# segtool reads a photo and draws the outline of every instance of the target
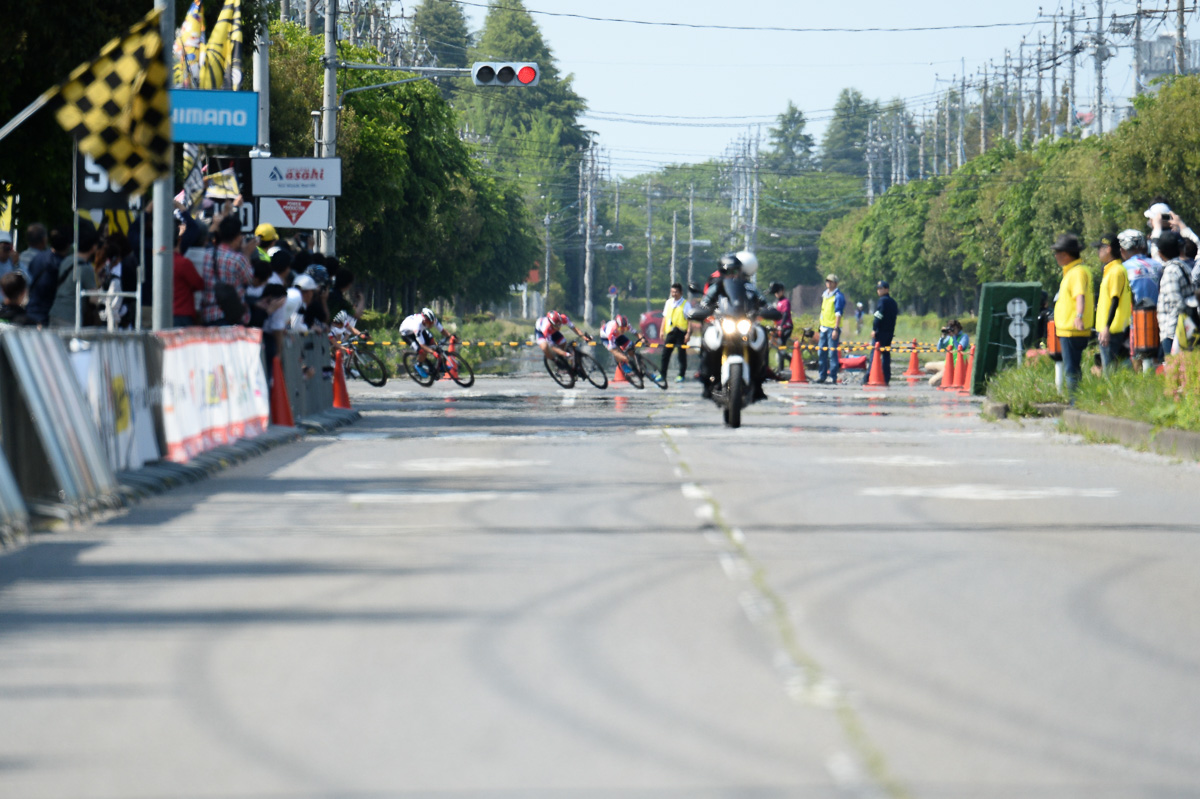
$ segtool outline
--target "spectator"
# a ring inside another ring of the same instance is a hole
[[[27,295],[28,283],[23,272],[16,270],[12,270],[0,276],[0,326],[9,325],[29,325],[33,324],[25,312],[25,302]]]
[[[1061,343],[1062,356],[1068,393],[1073,395],[1082,374],[1082,357],[1094,323],[1094,298],[1091,273],[1084,267],[1080,258],[1081,246],[1077,237],[1072,234],[1061,234],[1052,247],[1056,261],[1062,269],[1062,278],[1055,304],[1055,316],[1056,331]]]
[[[240,251],[243,236],[239,219],[235,216],[227,216],[218,224],[217,247],[205,249],[199,270],[205,282],[205,287],[201,310],[202,323],[212,326],[242,324],[247,318],[244,303],[244,291],[251,284],[253,275],[248,263]]]
[[[872,337],[872,344],[879,344],[882,363],[882,370],[885,382],[890,385],[891,363],[891,350],[898,313],[898,304],[890,295],[889,281],[881,280],[877,284],[877,294],[879,298],[874,315]],[[868,353],[866,364],[867,372],[869,376],[874,354],[874,347]]]
[[[783,284],[779,282],[773,282],[769,288],[770,294],[775,297],[775,308],[783,315],[777,326],[778,346],[785,348],[794,330],[794,321],[792,317],[790,300],[788,299],[786,290]]]
[[[864,306],[862,302],[857,302],[856,305],[855,315],[856,325],[856,336],[861,335],[863,320],[865,312]]]
[[[19,268],[19,257],[13,248],[12,236],[10,232],[6,231],[0,231],[0,277]]]
[[[660,369],[665,379],[668,374],[669,365],[673,353],[678,353],[679,372],[675,382],[680,383],[685,380],[687,369],[687,346],[690,336],[689,322],[687,318],[682,284],[676,282],[671,286],[669,298],[665,301],[662,314],[663,322],[663,331],[662,335],[663,349]]]
[[[1177,338],[1177,329],[1186,299],[1192,297],[1194,293],[1189,271],[1181,258],[1183,241],[1180,235],[1173,230],[1166,230],[1159,236],[1157,248],[1162,257],[1166,259],[1161,279],[1157,307],[1157,316],[1161,346],[1161,352],[1163,356],[1171,354]]]
[[[1182,258],[1185,264],[1190,270],[1190,277],[1194,285],[1200,285],[1200,266],[1197,262],[1198,247],[1197,242],[1191,239],[1185,238],[1183,242],[1183,251]]]
[[[818,345],[819,349],[818,360],[818,383],[827,383],[827,378],[836,384],[838,370],[840,365],[837,348],[840,344],[841,324],[846,302],[845,296],[838,287],[839,282],[835,273],[826,276],[826,289],[822,296],[822,304],[819,322],[820,328]]]
[[[1106,234],[1096,243],[1099,259],[1104,269],[1099,291],[1099,297],[1096,309],[1096,319],[1102,367],[1107,373],[1129,356],[1128,347],[1129,328],[1132,312],[1132,294],[1127,273],[1118,256],[1120,249],[1116,234]]]
[[[192,261],[183,254],[191,228],[185,223],[175,226],[175,249],[173,259],[173,327],[187,327],[196,325],[197,294],[204,290],[204,281]]]
[[[97,288],[92,260],[100,248],[100,237],[92,223],[81,219],[79,225],[79,243],[74,257],[68,256],[60,265],[60,276],[53,303],[49,312],[49,323],[54,326],[75,328],[76,323],[77,307],[75,271],[78,267],[79,289],[89,291]],[[95,299],[82,298],[78,301],[81,326],[94,326],[100,323]]]
[[[18,268],[26,274],[27,279],[31,278],[30,271],[30,265],[36,256],[48,250],[48,235],[46,227],[42,224],[36,222],[29,225],[26,230],[27,249],[21,252],[19,256],[19,264]]]
[[[300,307],[292,316],[289,322],[290,329],[297,332],[321,331],[325,326],[320,318],[318,294],[319,288],[312,276],[306,274],[296,277],[292,290],[299,292],[301,301]]]
[[[1118,234],[1118,241],[1131,289],[1134,308],[1153,308],[1157,304],[1159,283],[1162,271],[1162,265],[1148,256],[1145,236],[1139,230],[1127,229]]]
[[[365,299],[361,292],[349,293],[355,281],[355,275],[351,270],[345,267],[341,267],[333,273],[333,285],[329,297],[329,309],[332,317],[345,310],[354,319],[356,324],[361,317],[365,306]]]
[[[270,223],[264,223],[257,226],[255,230],[255,237],[257,238],[258,256],[263,261],[270,262],[273,256],[274,252],[280,248],[279,238],[276,229]]]
[[[60,274],[60,267],[63,261],[70,253],[73,241],[71,227],[60,225],[51,231],[49,237],[50,248],[37,252],[29,263],[27,274],[29,284],[26,312],[31,320],[37,325],[45,325],[49,323],[50,310],[54,304],[59,285],[64,279]]]

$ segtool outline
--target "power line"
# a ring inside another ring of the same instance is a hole
[[[551,12],[512,6],[505,6],[459,0],[460,5],[488,9],[519,11],[544,16],[578,19],[588,21],[658,27],[671,27],[691,29],[760,32],[804,33],[887,33],[951,31],[1019,27],[1043,24],[1048,24],[1048,20],[1037,20],[1030,22],[1016,22],[900,27],[802,27],[734,25],[642,20],[623,18],[600,17],[566,12]]]

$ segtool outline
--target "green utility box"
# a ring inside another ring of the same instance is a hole
[[[1012,334],[1014,320],[1010,315],[1009,305],[1014,300],[1024,301],[1025,309],[1024,322],[1029,332],[1022,340],[1022,348],[1026,350],[1038,344],[1038,315],[1041,309],[1043,286],[1039,283],[997,283],[984,283],[981,288],[974,368],[970,380],[972,393],[983,395],[988,377],[1016,363],[1017,343]]]

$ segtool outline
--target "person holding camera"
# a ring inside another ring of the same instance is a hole
[[[946,326],[941,328],[941,337],[937,344],[937,352],[957,352],[960,346],[965,350],[969,349],[969,336],[964,332],[961,324],[957,319],[953,319]],[[933,387],[939,386],[944,376],[945,359],[929,361],[924,364],[924,371],[930,374],[929,385]]]

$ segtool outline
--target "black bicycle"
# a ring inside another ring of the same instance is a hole
[[[406,350],[402,359],[403,368],[410,378],[422,386],[429,387],[436,381],[447,375],[460,386],[466,388],[472,386],[475,380],[474,371],[470,364],[455,353],[448,353],[440,341],[434,348],[437,354],[436,359],[432,362],[418,360],[419,352],[411,349]]]
[[[548,352],[544,357],[545,366],[552,378],[561,386],[568,389],[573,388],[578,378],[585,379],[598,389],[605,389],[608,384],[607,374],[596,360],[589,354],[580,349],[577,340],[569,343],[566,347],[570,355],[570,359]]]
[[[668,381],[653,362],[641,354],[636,347],[630,346],[625,352],[629,360],[630,369],[626,374],[627,379],[638,389],[644,388],[645,380],[649,380],[663,390],[668,389]],[[620,368],[619,363],[615,368]]]
[[[389,378],[389,372],[386,364],[370,345],[357,339],[351,339],[342,343],[343,353],[343,366],[345,375],[357,379],[361,379],[373,386],[378,387],[384,386]]]

